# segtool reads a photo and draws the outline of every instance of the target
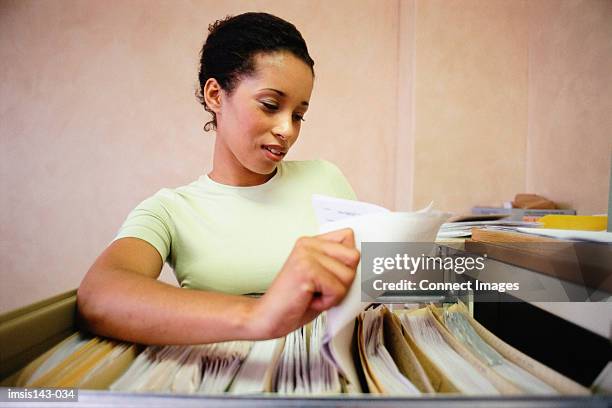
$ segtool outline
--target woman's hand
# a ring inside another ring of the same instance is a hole
[[[345,296],[352,284],[360,257],[360,253],[355,247],[354,235],[352,229],[343,229],[312,237],[303,237],[298,240],[280,272],[264,296],[257,301],[252,311],[251,329],[255,338],[274,338],[283,336],[312,320],[321,312],[338,304]]]

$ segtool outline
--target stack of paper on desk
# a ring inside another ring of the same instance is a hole
[[[492,220],[488,221],[477,221],[455,222],[444,223],[441,227],[437,235],[437,239],[451,238],[470,237],[472,233],[472,228],[481,228],[485,227],[494,228],[498,228],[502,230],[516,230],[521,227],[537,227],[541,225],[540,223],[536,222],[516,221],[508,220]]]
[[[602,231],[587,231],[569,230],[555,229],[533,228],[517,228],[518,231],[523,233],[539,235],[556,239],[573,240],[607,243],[612,243],[612,232]]]

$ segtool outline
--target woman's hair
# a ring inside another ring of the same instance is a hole
[[[205,132],[216,128],[216,116],[206,104],[204,97],[204,88],[206,81],[210,78],[215,78],[223,90],[229,93],[233,91],[241,78],[253,74],[256,68],[255,63],[255,56],[260,53],[269,53],[287,51],[303,61],[310,67],[313,72],[314,62],[310,56],[304,39],[294,25],[278,17],[265,13],[258,13],[250,12],[232,17],[228,15],[225,19],[216,21],[208,27],[209,34],[202,48],[200,56],[199,85],[196,96],[205,109],[212,114],[212,120],[206,123],[204,127]]]

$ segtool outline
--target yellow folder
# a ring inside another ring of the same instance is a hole
[[[546,215],[538,219],[539,222],[543,224],[543,228],[554,229],[582,230],[587,231],[606,231],[608,216],[590,216],[568,215]]]

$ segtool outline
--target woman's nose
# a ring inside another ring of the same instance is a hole
[[[292,117],[287,118],[283,116],[279,120],[274,129],[274,134],[280,139],[284,141],[290,140],[290,139],[295,131],[292,119]]]

